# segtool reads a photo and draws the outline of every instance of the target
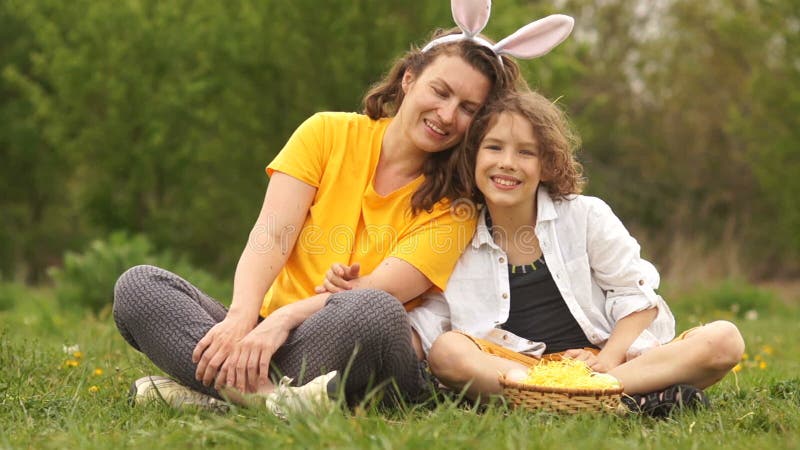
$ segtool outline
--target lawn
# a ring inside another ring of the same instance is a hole
[[[480,410],[444,400],[421,406],[382,410],[371,408],[336,411],[321,417],[291,416],[287,423],[261,411],[234,409],[225,414],[196,411],[174,411],[162,405],[132,408],[126,401],[129,383],[142,375],[159,372],[119,337],[107,308],[97,313],[69,305],[58,305],[51,290],[5,289],[0,304],[0,448],[290,448],[587,448],[597,449],[686,448],[800,448],[800,323],[796,299],[780,300],[768,293],[757,303],[744,298],[698,292],[671,301],[681,329],[718,317],[735,321],[742,331],[747,342],[747,355],[736,371],[708,391],[714,407],[706,411],[685,413],[662,421],[637,416],[557,415],[510,410],[500,404]],[[699,303],[697,298],[711,295],[709,302]]]

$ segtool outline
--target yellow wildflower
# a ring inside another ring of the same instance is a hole
[[[746,353],[745,352],[742,356],[742,360],[746,360],[749,359],[749,355]]]
[[[767,365],[767,364],[765,361],[761,361],[759,364],[759,369],[763,370],[766,369]]]
[[[80,363],[79,361],[75,360],[67,360],[64,365],[67,367],[77,367]]]
[[[738,364],[731,370],[735,373],[737,373],[741,371],[743,367],[741,364]]]
[[[763,357],[759,354],[760,355],[756,355],[754,359],[756,361],[762,361],[763,359]]]
[[[100,376],[104,374],[103,369],[99,368],[95,368],[92,374],[95,376]]]
[[[80,351],[77,351],[73,352],[73,357],[77,359],[81,359],[83,357],[83,353]]]
[[[770,356],[774,354],[774,349],[772,346],[768,345],[764,345],[761,350],[762,350],[762,352]]]
[[[93,385],[88,388],[89,393],[90,392],[93,393],[97,393],[99,391],[99,387],[95,385]]]

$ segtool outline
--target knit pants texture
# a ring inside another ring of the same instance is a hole
[[[399,301],[387,293],[377,290],[354,290],[331,295],[323,308],[311,316],[289,334],[287,341],[272,357],[270,376],[275,379],[282,375],[294,378],[294,385],[301,385],[322,374],[337,369],[344,377],[346,398],[351,402],[361,400],[368,390],[378,385],[395,383],[404,397],[413,399],[422,394],[427,386],[425,377],[411,344],[411,329],[405,312]],[[228,309],[179,276],[154,266],[136,266],[125,272],[116,283],[113,310],[115,322],[121,334],[134,348],[143,353],[157,366],[181,384],[210,395],[221,397],[213,387],[207,387],[195,379],[196,364],[192,362],[191,355],[198,342],[215,325],[225,318]]]

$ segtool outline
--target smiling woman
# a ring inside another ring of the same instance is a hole
[[[393,122],[387,129],[387,138],[397,141],[397,147],[404,147],[434,153],[453,146],[459,142],[477,109],[482,105],[490,90],[491,82],[483,74],[459,57],[443,54],[436,63],[419,75],[408,71],[403,75],[402,84],[406,97]],[[458,78],[452,75],[459,74]]]
[[[143,379],[134,383],[134,400],[150,399],[154,390],[170,392],[166,398],[173,406],[187,402],[213,405],[222,397],[245,404],[261,403],[272,409],[292,396],[326,404],[337,375],[349,368],[344,391],[350,401],[361,400],[372,384],[396,385],[407,398],[417,397],[425,389],[425,377],[419,366],[403,306],[431,289],[442,290],[474,227],[476,219],[451,215],[449,204],[468,194],[470,174],[455,173],[462,140],[479,106],[520,84],[518,67],[501,49],[475,36],[485,23],[477,30],[437,34],[425,50],[411,49],[364,98],[365,114],[320,112],[302,123],[266,170],[271,179],[249,241],[237,265],[230,311],[177,275],[152,266],[135,266],[120,277],[115,288],[114,318],[123,337],[181,384]],[[333,263],[351,264],[357,255],[363,275],[352,292],[315,292],[315,286]],[[537,41],[533,46],[540,54],[561,42],[571,30],[572,20],[563,16],[534,27],[537,31],[512,42]],[[488,20],[488,2],[453,1],[456,23],[474,23],[473,16]],[[332,238],[345,235],[354,238],[328,245]],[[376,227],[391,227],[391,233],[374,233]],[[311,250],[305,244],[322,242]]]

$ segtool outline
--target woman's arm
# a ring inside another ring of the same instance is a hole
[[[281,307],[267,317],[257,326],[238,342],[227,360],[223,365],[216,383],[217,390],[222,389],[224,385],[231,386],[243,392],[263,392],[270,389],[270,383],[268,378],[269,362],[274,354],[285,342],[290,332],[310,316],[321,309],[330,293],[325,292]],[[432,284],[425,275],[409,263],[397,258],[390,257],[383,262],[369,275],[350,281],[354,288],[372,288],[386,291],[404,303],[417,297],[429,289]]]
[[[235,345],[229,357],[222,366],[215,384],[216,390],[221,390],[226,386],[232,386],[242,392],[268,392],[271,388],[269,377],[269,366],[272,356],[286,341],[290,332],[314,313],[322,309],[329,294],[320,294],[309,298],[291,303],[277,309],[267,317]]]
[[[421,271],[409,263],[399,258],[390,257],[385,260],[370,275],[359,276],[360,265],[356,263],[350,266],[338,263],[333,265],[326,273],[325,278],[319,286],[315,287],[315,293],[334,293],[354,289],[382,289],[404,303],[416,298],[426,292],[433,284]]]
[[[198,365],[195,377],[206,385],[211,385],[223,363],[229,356],[235,344],[255,327],[265,293],[287,260],[294,246],[316,192],[316,188],[283,173],[275,172],[271,178],[260,213],[237,265],[234,281],[233,295],[231,307],[225,319],[213,327],[199,342],[191,356]]]
[[[394,257],[388,257],[370,274],[347,281],[352,289],[379,289],[385,291],[404,303],[418,297],[428,290],[433,284],[421,271],[411,264],[401,259]]]

